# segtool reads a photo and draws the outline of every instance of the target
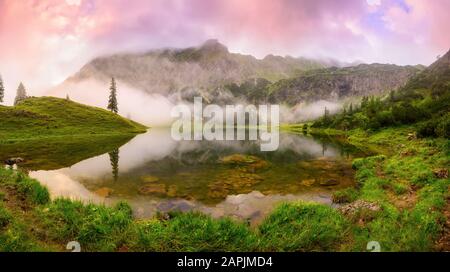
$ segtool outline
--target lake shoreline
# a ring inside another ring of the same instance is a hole
[[[296,203],[284,204],[277,208],[254,230],[243,223],[228,219],[215,219],[196,212],[160,214],[149,220],[134,220],[129,205],[122,203],[109,207],[61,199],[49,200],[48,193],[38,182],[18,172],[6,169],[0,169],[0,229],[0,251],[65,251],[65,242],[72,240],[80,241],[83,249],[89,251],[262,251],[365,251],[367,242],[373,240],[380,242],[383,251],[412,251],[437,250],[435,244],[439,237],[442,227],[439,219],[443,214],[450,183],[448,179],[436,177],[434,173],[445,166],[449,159],[445,157],[446,139],[426,140],[408,138],[409,127],[396,129],[387,129],[369,134],[353,131],[348,134],[349,143],[364,143],[388,147],[397,151],[386,155],[379,155],[353,160],[358,185],[354,192],[341,192],[340,199],[349,200],[353,203],[373,203],[367,207],[348,204],[348,209],[343,212],[320,204],[306,203]],[[19,205],[11,206],[16,200]],[[19,237],[20,245],[14,237]]]

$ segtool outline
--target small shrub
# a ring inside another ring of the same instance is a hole
[[[12,218],[12,217],[9,211],[0,203],[0,230],[2,230],[4,228],[11,222]]]
[[[397,182],[393,182],[391,185],[391,187],[395,194],[400,195],[406,193],[408,191],[409,187],[407,184]]]
[[[358,196],[358,191],[354,188],[346,188],[346,189],[335,191],[332,196],[332,201],[335,203],[347,203],[352,202],[356,200]]]

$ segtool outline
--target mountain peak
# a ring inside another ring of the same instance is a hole
[[[201,45],[200,49],[204,51],[211,52],[227,53],[229,52],[227,47],[219,42],[217,39],[210,39],[206,41]]]

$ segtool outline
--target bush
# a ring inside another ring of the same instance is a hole
[[[434,137],[436,136],[435,130],[437,123],[435,120],[429,120],[431,121],[424,122],[420,124],[416,132],[417,132],[417,135],[419,138]]]
[[[424,117],[424,115],[422,111],[418,108],[407,102],[402,102],[398,104],[395,104],[392,108],[392,114],[394,118],[395,121],[400,124],[406,124],[413,123],[419,120]]]
[[[333,203],[348,203],[352,202],[356,200],[358,196],[358,191],[354,188],[347,188],[342,190],[336,191],[333,193],[332,198]]]
[[[448,138],[450,138],[450,113],[448,113],[440,119],[436,126],[435,130],[435,134],[439,137]]]
[[[435,137],[450,138],[450,113],[447,113],[447,114],[438,119],[433,119],[426,122],[420,124],[417,130],[417,136],[421,138],[430,137]]]
[[[12,218],[12,217],[8,210],[4,207],[2,203],[0,203],[0,230],[2,230],[4,228],[11,222]]]

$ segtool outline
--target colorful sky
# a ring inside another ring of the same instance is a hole
[[[8,89],[15,89],[19,81],[23,81],[32,94],[58,83],[77,70],[85,63],[95,56],[117,52],[144,50],[161,47],[185,47],[199,44],[207,39],[215,38],[227,45],[230,51],[251,54],[260,58],[268,54],[314,57],[329,57],[345,61],[356,61],[407,64],[429,64],[450,48],[450,0],[253,0],[0,0],[0,72]]]

